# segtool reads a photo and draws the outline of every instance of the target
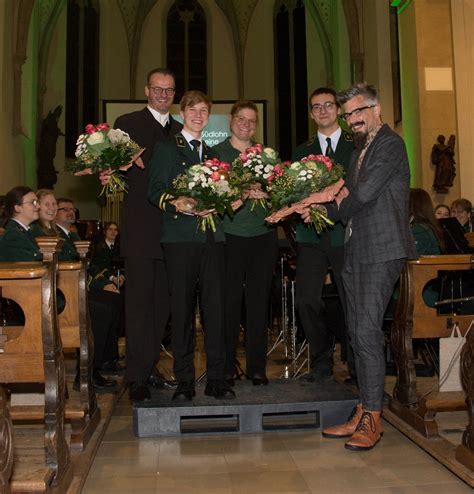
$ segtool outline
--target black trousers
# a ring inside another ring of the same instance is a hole
[[[198,289],[205,339],[207,374],[208,380],[222,380],[224,375],[224,244],[211,242],[202,243],[181,242],[163,244],[171,302],[171,319],[172,333],[171,337],[174,359],[174,373],[177,380],[181,382],[191,381],[195,379],[194,355],[195,343],[193,324],[194,311],[196,298],[196,289]]]
[[[246,361],[246,371],[249,376],[264,375],[266,367],[267,337],[269,318],[269,307],[273,274],[278,251],[277,239],[274,231],[270,233],[253,237],[244,237],[226,234],[225,260],[226,264],[225,288],[226,298],[225,308],[226,312],[226,329],[225,340],[226,352],[225,375],[229,377],[233,376],[236,357],[236,348],[238,343],[242,311],[242,300],[245,299]]]
[[[337,247],[331,246],[328,234],[323,234],[318,244],[298,244],[296,275],[296,307],[306,337],[309,344],[311,369],[316,373],[322,376],[332,375],[333,369],[333,353],[335,336],[347,349],[348,345],[345,324],[335,324],[328,327],[324,315],[325,304],[322,298],[322,292],[328,268],[332,268],[333,278],[337,288],[344,312],[346,306],[344,289],[341,276],[344,260],[344,246]],[[353,367],[352,354],[348,351],[348,364],[350,374],[355,373],[350,369]],[[343,312],[340,318],[344,318]]]
[[[89,296],[89,311],[91,322],[91,327],[93,338],[93,355],[94,369],[99,369],[106,360],[106,352],[107,345],[110,340],[110,334],[113,330],[114,318],[113,309],[106,304],[95,300]]]
[[[126,357],[127,361],[126,377],[129,382],[146,380],[150,375],[155,365],[159,359],[163,334],[168,322],[170,313],[168,283],[164,260],[157,259],[134,257],[125,257],[126,282],[125,287],[126,339],[127,345]]]

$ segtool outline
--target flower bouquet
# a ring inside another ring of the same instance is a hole
[[[217,159],[208,159],[202,163],[196,164],[187,169],[186,172],[175,178],[173,182],[173,189],[169,193],[167,200],[171,202],[179,197],[187,197],[193,200],[194,205],[188,204],[190,214],[198,213],[198,224],[200,229],[204,232],[210,227],[214,233],[216,230],[215,219],[213,213],[223,216],[226,212],[232,217],[233,211],[232,203],[240,198],[240,190],[230,183],[229,176],[230,164],[222,162]],[[199,212],[208,212],[211,214],[199,215]]]
[[[75,152],[76,160],[66,165],[66,170],[71,171],[77,176],[98,173],[103,187],[100,195],[104,194],[111,195],[126,191],[126,184],[118,171],[126,171],[134,162],[143,169],[144,165],[139,156],[144,150],[134,142],[127,133],[119,129],[111,129],[107,123],[101,123],[96,125],[88,124],[85,128],[85,133],[80,135],[76,143],[77,147]]]
[[[266,193],[269,185],[269,180],[273,175],[273,170],[275,166],[281,162],[276,151],[268,147],[264,148],[261,144],[256,144],[248,148],[243,152],[233,161],[230,174],[232,183],[236,184],[240,188],[246,192],[251,191],[260,191]],[[262,197],[257,199],[253,198],[252,211],[258,203],[263,208],[268,208],[266,198]]]
[[[273,175],[270,179],[271,185],[269,189],[273,214],[266,218],[268,222],[275,223],[295,212],[300,212],[304,208],[316,203],[331,202],[344,184],[343,178],[344,173],[343,166],[334,164],[330,158],[322,155],[310,155],[294,163],[275,166]],[[328,217],[324,208],[310,208],[310,216],[311,222],[318,233],[334,224]]]

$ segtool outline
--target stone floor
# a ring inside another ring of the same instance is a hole
[[[125,393],[117,404],[91,468],[82,492],[86,494],[101,493],[176,493],[180,494],[229,493],[390,493],[399,494],[410,493],[450,494],[472,492],[471,488],[385,421],[384,437],[378,446],[369,452],[357,453],[345,450],[341,441],[322,438],[320,431],[306,432],[285,432],[244,435],[192,435],[154,439],[138,439],[132,433],[132,407]],[[282,345],[269,358],[268,375],[274,378],[292,374],[295,367],[284,363]],[[196,369],[203,369],[206,361],[200,351],[196,352]],[[165,356],[161,364],[163,373],[170,373],[171,359]],[[337,372],[339,378],[344,376],[344,368],[338,363]]]

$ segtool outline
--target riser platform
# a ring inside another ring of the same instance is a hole
[[[196,396],[192,402],[178,403],[171,401],[173,390],[152,390],[152,401],[133,405],[134,434],[139,437],[151,437],[199,433],[256,433],[279,430],[317,429],[345,421],[352,409],[358,402],[358,397],[351,389],[342,383],[332,382],[309,384],[293,380],[273,380],[266,386],[253,386],[250,381],[237,382],[234,389],[237,396],[235,400],[217,400],[204,395],[204,383],[196,387]]]

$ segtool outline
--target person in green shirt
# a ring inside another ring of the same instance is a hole
[[[225,340],[226,350],[225,379],[233,385],[237,346],[239,337],[242,312],[242,300],[245,299],[246,363],[246,373],[254,385],[268,384],[266,373],[267,336],[272,278],[278,251],[276,228],[264,221],[269,212],[259,204],[252,205],[253,201],[249,200],[232,217],[224,216],[226,280],[225,292],[226,296],[225,311],[226,327]],[[230,126],[231,136],[211,149],[220,161],[232,163],[240,154],[253,144],[253,140],[258,124],[258,109],[252,101],[238,101],[232,106],[230,114]],[[262,192],[250,190],[249,197],[257,198],[262,196]]]
[[[17,186],[12,189],[6,194],[5,201],[5,215],[8,220],[5,226],[5,233],[0,239],[0,262],[42,261],[42,255],[35,241],[31,231],[30,225],[38,219],[39,211],[39,201],[34,191],[28,187],[24,186]]]
[[[349,380],[355,382],[356,376],[351,349],[347,342],[346,328],[343,313],[345,309],[345,298],[341,275],[344,257],[344,228],[341,222],[337,222],[334,226],[318,235],[311,225],[301,222],[296,225],[297,258],[296,279],[296,306],[303,330],[309,344],[310,360],[310,372],[301,376],[300,380],[304,382],[317,382],[331,380],[333,375],[333,354],[335,335],[341,342],[342,350],[347,356],[349,371]],[[354,147],[352,134],[341,128],[338,121],[340,111],[334,89],[321,87],[314,90],[309,98],[310,116],[317,126],[317,133],[295,149],[292,155],[292,162],[309,155],[327,155],[347,170]],[[341,320],[328,324],[324,316],[326,307],[322,298],[323,290],[329,268],[331,268],[331,277],[337,288],[337,292],[342,305]]]

